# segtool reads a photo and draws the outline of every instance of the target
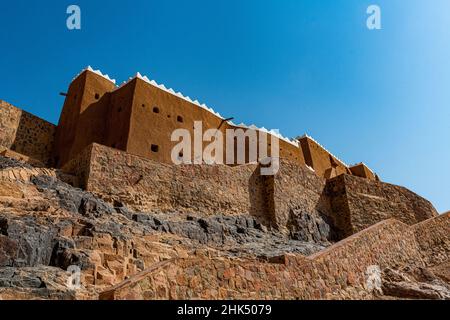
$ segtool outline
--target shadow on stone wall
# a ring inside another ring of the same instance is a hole
[[[274,221],[274,213],[269,202],[271,195],[273,198],[273,192],[270,191],[267,185],[267,179],[270,179],[270,177],[262,176],[260,174],[260,167],[259,165],[250,177],[248,185],[248,191],[250,203],[250,214],[254,217],[261,223],[268,227],[272,226]]]
[[[40,161],[44,164],[49,164],[53,145],[56,126],[46,121],[36,117],[22,110],[14,139],[11,146],[11,150]]]
[[[77,116],[75,121],[71,122],[64,127],[60,127],[57,131],[55,142],[55,150],[53,150],[52,165],[58,168],[62,167],[69,161],[75,157],[87,147],[93,143],[97,143],[109,146],[106,142],[107,133],[109,129],[109,119],[104,116],[108,114],[108,108],[110,104],[110,94],[105,94],[95,102],[91,104]],[[68,128],[69,124],[72,127]]]

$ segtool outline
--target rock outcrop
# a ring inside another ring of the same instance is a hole
[[[430,269],[420,268],[418,270],[410,271],[408,275],[397,270],[387,269],[383,271],[383,280],[382,291],[384,295],[399,298],[422,299],[427,299],[450,300],[450,287],[449,283],[434,275]]]
[[[106,194],[90,193],[66,183],[78,180],[59,171],[37,167],[0,156],[0,299],[131,299],[242,298],[379,299],[406,298],[449,299],[448,283],[449,227],[448,215],[431,218],[412,226],[393,220],[383,221],[350,237],[340,241],[327,207],[326,191],[312,195],[321,201],[320,205],[315,207],[311,203],[300,205],[298,201],[293,201],[283,231],[266,224],[264,217],[244,213],[226,214],[207,214],[170,210],[139,211],[128,207],[116,198],[111,201]],[[383,267],[381,297],[366,286],[365,271],[373,264]],[[326,184],[311,179],[317,188]],[[440,230],[436,239],[430,229]]]

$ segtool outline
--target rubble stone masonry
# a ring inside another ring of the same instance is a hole
[[[64,170],[80,177],[82,182],[80,187],[97,194],[112,203],[120,201],[124,205],[138,211],[183,211],[209,215],[218,214],[250,214],[268,226],[276,226],[282,229],[287,225],[291,209],[307,212],[314,212],[318,210],[330,214],[328,200],[324,198],[325,180],[307,168],[286,160],[281,160],[279,172],[274,176],[261,176],[259,164],[249,164],[233,167],[222,165],[173,165],[161,163],[100,145],[94,144],[65,166]]]
[[[450,249],[450,212],[446,213],[431,219],[424,221],[413,226],[414,235],[417,240],[419,247],[426,265],[435,265],[440,264],[448,260]]]
[[[342,175],[327,181],[327,194],[331,200],[331,210],[333,210],[336,227],[338,228],[342,238],[360,231],[376,223],[390,218],[394,218],[407,224],[411,225],[439,215],[430,202],[407,189],[403,187],[381,182],[373,181],[358,177],[349,175]]]
[[[4,101],[0,100],[0,146],[17,152],[46,164],[49,162],[50,156],[52,150],[54,135],[56,126],[29,113],[15,107]]]
[[[305,166],[301,166],[286,160],[281,160],[279,172],[274,176],[261,176],[258,164],[250,164],[233,167],[222,165],[173,165],[158,162],[94,143],[66,165],[63,170],[80,178],[80,187],[99,195],[109,202],[120,206],[124,205],[134,210],[148,212],[189,212],[204,215],[222,214],[226,215],[249,214],[268,226],[274,226],[281,231],[286,231],[293,212],[310,214],[326,217],[336,230],[336,239],[342,239],[386,219],[395,218],[407,224],[412,225],[437,215],[432,205],[424,199],[404,188],[348,175],[343,175],[328,181],[318,176]]]
[[[78,158],[70,162],[64,169],[69,172],[73,172],[86,178],[81,186],[94,193],[99,194],[111,202],[118,201],[132,209],[143,211],[173,211],[180,210],[204,214],[236,214],[247,213],[264,218],[265,211],[265,189],[262,177],[255,174],[258,164],[251,164],[234,167],[224,166],[183,165],[179,166],[164,164],[100,145],[94,144]]]
[[[364,298],[367,278],[366,274],[367,268],[374,265],[380,268],[401,268],[407,266],[423,267],[427,264],[424,258],[429,256],[428,248],[424,247],[424,242],[437,241],[448,244],[450,239],[450,233],[437,235],[426,231],[439,224],[442,230],[448,230],[450,226],[449,214],[427,220],[417,227],[411,227],[394,219],[386,220],[337,243],[323,251],[309,257],[286,255],[276,264],[210,256],[206,253],[187,258],[172,260],[160,268],[152,269],[136,278],[113,287],[100,294],[101,299],[278,299],[349,299]],[[440,247],[442,257],[448,258],[450,251],[447,244]]]

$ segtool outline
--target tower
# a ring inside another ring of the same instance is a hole
[[[114,89],[115,85],[113,81],[89,68],[85,70],[73,80],[69,87],[56,131],[52,157],[52,162],[54,166],[59,167],[63,165],[75,155],[92,142],[97,142],[102,143],[105,132],[105,118],[110,98],[108,93]]]

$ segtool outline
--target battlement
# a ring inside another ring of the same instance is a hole
[[[100,76],[113,83],[114,84],[116,84],[116,80],[115,79],[111,79],[107,74],[103,74],[100,70],[95,70],[90,66],[88,66],[75,76],[72,80],[72,82],[76,80],[79,77],[85,72],[91,72],[96,74]]]

